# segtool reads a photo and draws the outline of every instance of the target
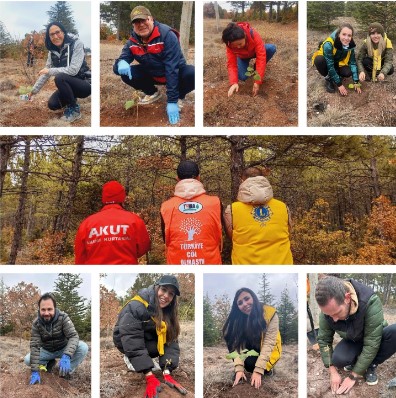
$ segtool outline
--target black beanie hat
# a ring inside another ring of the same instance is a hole
[[[177,169],[177,175],[180,180],[192,178],[196,178],[198,177],[200,172],[198,166],[195,162],[186,160],[181,162],[180,163]]]
[[[383,38],[385,33],[383,26],[379,23],[373,23],[369,25],[368,32],[369,35],[375,32],[379,33]]]

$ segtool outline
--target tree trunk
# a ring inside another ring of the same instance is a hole
[[[215,16],[216,20],[216,30],[218,34],[219,31],[219,15],[218,4],[216,0],[214,3]]]
[[[230,160],[231,180],[231,197],[232,201],[236,200],[240,183],[240,180],[244,166],[244,150],[243,143],[244,137],[240,136],[231,136],[229,140],[231,144],[231,156]]]
[[[117,7],[117,22],[116,20],[117,26],[117,31],[116,36],[117,34],[117,40],[121,40],[121,33],[120,35],[121,29],[121,6],[118,2]]]
[[[180,144],[180,160],[183,161],[187,160],[187,140],[186,136],[182,135],[180,138],[179,142]]]
[[[315,328],[317,328],[319,323],[319,318],[320,310],[315,298],[315,294],[316,286],[318,282],[318,274],[316,273],[314,274],[308,274],[309,281],[310,285],[309,304],[313,319]]]
[[[23,170],[21,180],[21,189],[19,199],[19,203],[17,211],[15,217],[15,227],[9,260],[9,264],[15,264],[17,256],[18,251],[21,245],[23,228],[25,207],[27,196],[27,188],[28,178],[30,166],[30,147],[31,141],[28,137],[25,141],[24,159]]]
[[[377,164],[377,160],[374,154],[373,141],[373,136],[367,136],[368,146],[369,144],[369,150],[372,155],[371,159],[370,160],[370,172],[372,181],[372,185],[375,197],[377,198],[381,195],[381,191],[380,189],[378,171]]]
[[[180,28],[180,43],[183,54],[186,60],[188,59],[188,54],[189,42],[191,22],[193,5],[192,0],[183,2],[181,19]]]

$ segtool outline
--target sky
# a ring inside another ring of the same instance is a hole
[[[107,273],[106,276],[100,279],[100,284],[105,286],[109,290],[114,290],[118,296],[124,296],[129,288],[132,287],[135,281],[138,274],[126,273],[119,273],[115,274]]]
[[[208,294],[211,299],[213,299],[215,295],[220,296],[226,293],[231,300],[233,300],[236,291],[243,287],[251,288],[250,289],[257,293],[259,289],[259,285],[262,274],[241,273],[221,274],[214,274],[204,274],[203,278],[204,295]],[[280,299],[281,293],[287,285],[290,298],[297,305],[298,285],[297,287],[298,278],[298,274],[280,274],[282,273],[272,274],[267,274],[269,280],[271,293],[275,298],[275,303]]]
[[[46,12],[57,2],[50,1],[36,1],[32,2],[20,1],[0,1],[0,19],[4,24],[12,38],[24,39],[25,35],[33,30],[39,31],[45,28],[43,26],[48,24],[49,18]],[[91,2],[85,1],[69,1],[77,29],[79,33],[79,37],[86,48],[91,48]]]
[[[0,278],[3,278],[4,284],[8,287],[13,287],[22,281],[26,283],[32,283],[40,290],[41,294],[48,292],[52,292],[54,288],[54,282],[58,277],[58,273],[34,273],[36,274],[16,273],[13,274],[9,273],[0,273]],[[83,281],[78,290],[79,295],[89,300],[91,299],[91,278],[90,274],[79,274]]]

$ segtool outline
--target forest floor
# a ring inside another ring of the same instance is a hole
[[[101,41],[100,60],[100,101],[101,105],[100,112],[100,126],[137,126],[154,127],[170,126],[166,112],[166,87],[162,85],[157,86],[162,94],[162,98],[152,104],[141,106],[134,106],[125,111],[124,106],[125,102],[133,99],[136,92],[133,88],[124,83],[119,76],[115,75],[113,71],[113,66],[114,62],[119,56],[124,44],[119,41]],[[187,95],[183,103],[183,107],[180,112],[180,121],[176,126],[185,127],[193,127],[195,124],[195,96],[194,91]],[[188,57],[188,64],[195,64],[195,52],[193,47],[190,47]]]
[[[268,378],[264,378],[262,387],[258,390],[246,385],[246,382],[241,383],[234,387],[232,387],[233,382],[234,368],[232,361],[225,358],[228,352],[225,345],[210,347],[204,347],[204,398],[235,398],[248,396],[251,398],[271,398],[275,397],[290,398],[298,397],[298,346],[296,345],[282,345],[282,355],[275,367],[275,376]]]
[[[348,95],[344,98],[337,92],[333,94],[326,92],[324,79],[311,63],[312,54],[318,49],[319,42],[323,40],[329,35],[323,32],[308,30],[307,35],[307,120],[308,126],[315,127],[360,127],[383,126],[387,127],[396,126],[396,73],[390,76],[386,76],[384,82],[361,82],[361,87],[362,93],[359,94],[348,88]],[[355,38],[358,50],[365,37],[365,33],[357,31]],[[342,21],[349,22],[354,26],[358,26],[353,18],[343,18]],[[351,78],[345,80],[344,84],[346,87],[353,82]]]
[[[53,77],[47,82],[37,95],[32,96],[32,101],[27,101],[21,100],[18,90],[21,87],[33,86],[38,77],[38,73],[45,65],[45,61],[40,59],[34,64],[33,68],[25,68],[21,60],[5,59],[1,59],[0,66],[0,127],[66,127],[72,124],[59,119],[63,116],[63,110],[51,111],[47,105],[49,98],[56,89]],[[83,99],[78,99],[81,109],[81,119],[73,122],[72,127],[91,126],[91,97]],[[86,62],[90,63],[90,57],[88,57]]]
[[[77,397],[82,398],[91,398],[91,362],[90,351],[85,359],[72,376],[70,380],[66,380],[58,376],[58,367],[57,364],[53,372],[49,374],[41,371],[41,384],[29,385],[31,370],[23,362],[25,356],[30,350],[29,345],[29,341],[11,337],[0,336],[0,350],[1,354],[0,365],[0,396],[8,398],[73,398]]]
[[[394,355],[388,360],[377,367],[377,374],[379,381],[377,385],[373,386],[368,386],[363,380],[359,380],[348,394],[343,394],[342,397],[353,398],[364,398],[368,397],[379,398],[396,398],[396,389],[387,389],[388,382],[396,376],[395,372],[396,364],[396,356]],[[319,351],[314,349],[309,344],[307,355],[307,398],[333,398],[334,396],[330,389],[328,370],[324,368]],[[384,314],[388,324],[392,324],[396,323],[396,309],[392,309],[384,308]],[[340,370],[340,373],[343,379],[348,375],[348,371]],[[335,344],[341,340],[336,333]]]
[[[204,126],[244,127],[271,126],[298,126],[298,26],[297,22],[285,25],[260,21],[253,21],[251,26],[259,32],[265,43],[271,43],[276,45],[277,51],[266,67],[264,82],[257,97],[253,98],[252,93],[253,81],[251,77],[245,82],[240,82],[239,92],[228,98],[227,94],[229,87],[227,68],[226,48],[221,39],[221,32],[231,20],[221,20],[220,32],[217,32],[215,19],[204,19]]]
[[[144,396],[146,385],[142,374],[129,371],[124,363],[123,356],[114,346],[112,338],[103,338],[101,341],[101,348],[100,352],[101,362],[101,388],[100,398],[140,398]],[[188,391],[186,398],[193,398],[195,395],[195,371],[194,373],[195,361],[194,322],[181,322],[181,333],[179,337],[180,353],[181,353],[179,366],[176,370],[172,372],[172,376]],[[160,398],[181,398],[181,394],[163,383],[163,379],[160,371],[154,371],[154,373],[161,382],[162,391],[159,395]]]

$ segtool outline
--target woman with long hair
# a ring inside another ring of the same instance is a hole
[[[45,67],[39,71],[39,77],[30,93],[30,97],[38,93],[51,76],[55,76],[55,83],[57,90],[51,96],[48,101],[48,106],[50,110],[56,110],[65,108],[62,120],[70,123],[81,118],[80,107],[77,102],[77,98],[85,98],[91,95],[91,86],[90,82],[91,76],[85,57],[84,45],[80,40],[76,39],[69,35],[63,25],[59,22],[52,22],[46,27],[45,45],[49,52]]]
[[[355,51],[356,45],[353,39],[354,31],[353,27],[348,23],[343,23],[328,37],[319,45],[319,49],[312,55],[312,63],[317,69],[320,74],[325,77],[325,83],[326,91],[334,94],[337,88],[341,96],[346,96],[348,93],[346,88],[343,84],[343,80],[352,76],[355,92],[361,93],[355,55]]]
[[[383,81],[386,75],[391,75],[394,73],[393,58],[393,48],[392,43],[387,36],[383,27],[380,23],[373,22],[369,25],[367,38],[364,40],[363,44],[358,53],[357,62],[360,82],[361,81],[369,80],[374,81],[378,80]]]
[[[228,350],[232,355],[234,362],[235,377],[233,387],[235,386],[243,379],[247,381],[245,370],[252,374],[250,383],[254,388],[259,389],[262,383],[262,376],[273,376],[273,367],[279,359],[282,351],[278,316],[274,307],[261,304],[256,295],[251,289],[245,288],[241,288],[236,292],[230,313],[223,328],[223,336],[227,344]]]
[[[124,356],[124,360],[127,366],[131,370],[145,375],[146,383],[146,389],[145,398],[155,398],[160,388],[160,382],[152,371],[158,369],[152,358],[159,358],[159,366],[162,372],[165,384],[176,389],[182,394],[186,394],[187,390],[171,377],[171,372],[178,367],[180,352],[178,341],[180,330],[178,311],[178,300],[176,296],[180,296],[179,284],[177,278],[172,275],[163,275],[155,284],[143,289],[126,304],[120,312],[113,333],[113,340],[115,345]]]

